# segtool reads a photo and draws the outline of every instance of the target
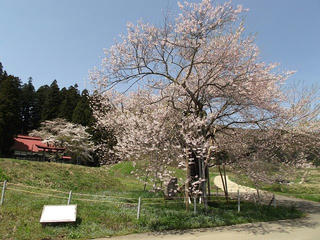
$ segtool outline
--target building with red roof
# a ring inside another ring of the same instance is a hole
[[[42,138],[22,135],[16,135],[18,136],[14,138],[14,143],[11,149],[13,151],[14,155],[16,158],[41,160],[48,160],[50,159],[50,155],[55,155],[62,160],[71,160],[71,157],[65,156],[58,157],[59,155],[63,155],[65,148],[59,148],[48,144],[43,142]]]

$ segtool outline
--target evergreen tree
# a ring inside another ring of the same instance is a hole
[[[44,103],[43,106],[41,113],[41,119],[42,121],[46,120],[50,120],[58,117],[59,113],[59,109],[61,102],[60,92],[59,87],[56,80],[54,80],[50,86],[48,90],[48,93]]]
[[[0,62],[0,78],[1,78],[1,76],[3,75],[3,66],[2,63]],[[0,79],[1,80],[1,79]]]
[[[38,114],[38,115],[35,120],[35,124],[38,128],[40,126],[40,122],[44,121],[46,119],[42,119],[43,111],[44,107],[44,103],[45,103],[48,97],[49,92],[50,88],[48,85],[42,85],[36,92],[36,106]]]
[[[73,112],[72,118],[72,122],[75,123],[80,124],[84,126],[89,126],[91,125],[93,121],[93,117],[92,110],[90,106],[89,98],[89,94],[87,90],[86,89],[82,91],[81,98],[81,99],[76,106]]]
[[[81,98],[79,93],[78,86],[76,83],[74,86],[70,86],[67,91],[67,89],[63,88],[61,91],[62,98],[62,102],[60,106],[59,117],[67,120],[70,122],[71,122],[73,117],[73,113],[77,105]]]
[[[36,106],[36,95],[34,87],[32,83],[32,78],[30,77],[28,81],[28,83],[23,85],[21,91],[21,133],[25,135],[28,131],[33,129],[37,127],[36,121],[37,121],[39,114],[38,109]]]
[[[19,132],[19,127],[21,123],[20,118],[20,98],[21,88],[20,90],[21,84],[19,78],[9,75],[2,71],[0,85],[0,153],[3,157],[9,154],[11,145],[12,145],[14,135]]]

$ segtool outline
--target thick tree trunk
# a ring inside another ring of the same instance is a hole
[[[189,186],[190,186],[190,182],[195,182],[201,180],[201,181],[198,186],[197,185],[199,191],[201,191],[201,199],[206,209],[208,206],[208,193],[210,198],[210,181],[208,165],[208,159],[210,159],[212,148],[209,148],[208,155],[203,157],[198,156],[196,152],[191,149],[189,154],[187,154],[188,158],[193,160],[187,164],[190,175],[186,174],[191,177],[190,178]],[[212,138],[211,141],[211,146],[213,143]]]

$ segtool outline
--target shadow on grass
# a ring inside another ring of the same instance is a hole
[[[82,218],[78,217],[76,218],[76,222],[65,222],[49,223],[43,223],[42,226],[43,228],[48,227],[57,227],[62,228],[67,226],[70,227],[78,227],[82,222]]]
[[[150,236],[167,235],[182,235],[187,233],[192,235],[193,234],[204,232],[210,232],[215,233],[228,231],[233,232],[245,232],[249,234],[259,235],[263,235],[276,232],[281,233],[289,233],[296,229],[306,228],[306,230],[315,228],[320,226],[320,204],[314,202],[303,200],[297,199],[293,199],[286,197],[279,196],[278,204],[284,206],[290,206],[308,214],[306,216],[299,218],[283,220],[279,220],[266,222],[261,222],[240,224],[227,226],[208,228],[193,229],[181,230],[172,230],[161,232],[155,232],[149,233]]]

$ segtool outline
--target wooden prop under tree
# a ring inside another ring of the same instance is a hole
[[[228,159],[228,155],[226,152],[222,151],[216,153],[216,162],[218,166],[218,168],[222,183],[224,192],[225,194],[226,201],[228,202],[229,197],[228,194],[228,187],[227,182],[226,169],[225,164],[226,166],[226,162]],[[221,167],[222,165],[222,169]]]

